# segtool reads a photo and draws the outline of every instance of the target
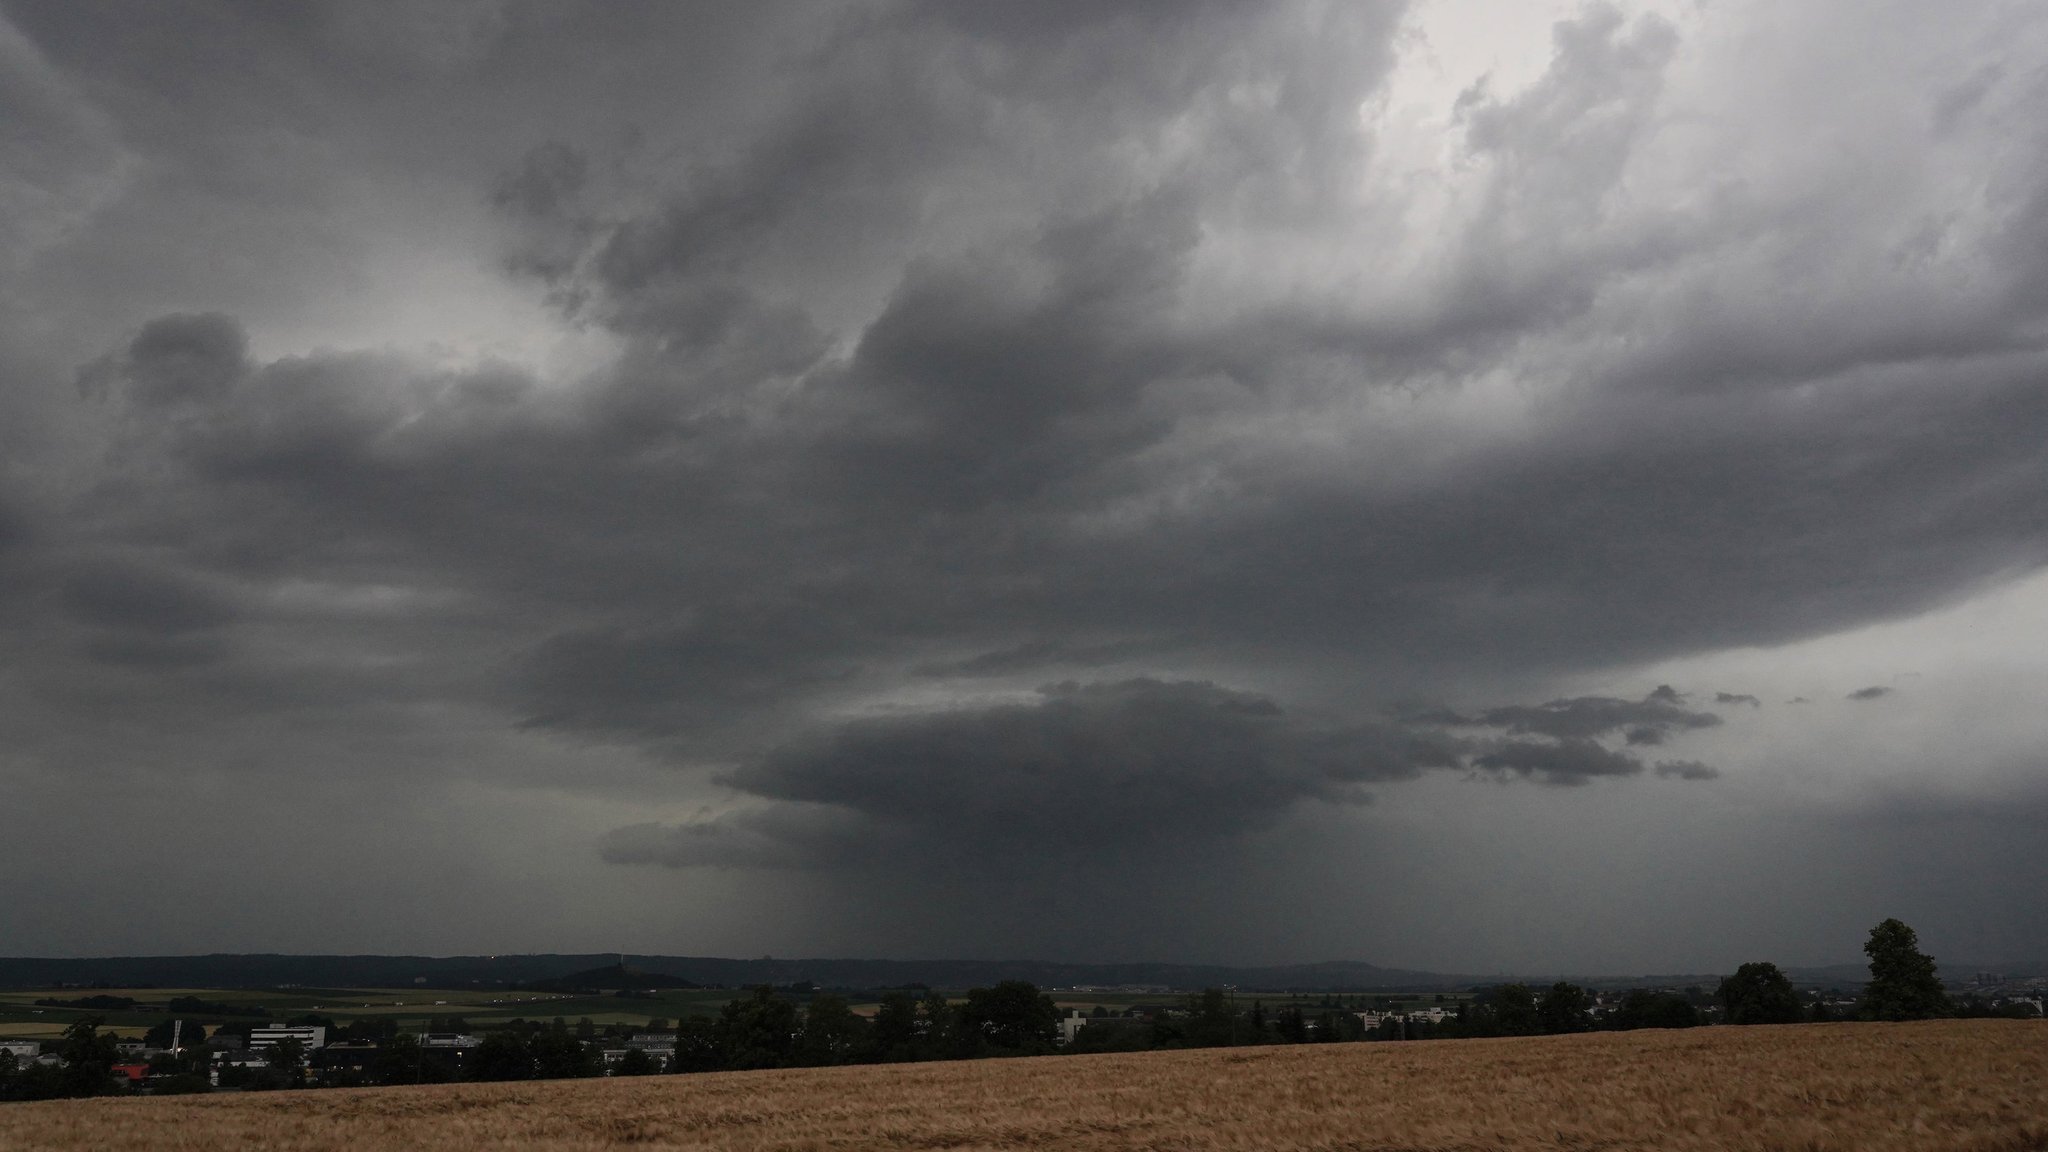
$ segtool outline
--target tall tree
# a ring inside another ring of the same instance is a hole
[[[1519,982],[1498,986],[1491,991],[1491,1006],[1496,1026],[1504,1035],[1530,1035],[1539,1032],[1541,1026],[1534,995],[1531,989]]]
[[[1773,962],[1744,963],[1736,973],[1722,980],[1717,990],[1717,996],[1725,1011],[1726,1023],[1744,1025],[1798,1023],[1803,1015],[1799,999],[1789,980]]]
[[[738,1069],[774,1068],[788,1065],[793,1054],[799,1027],[799,1016],[795,1003],[779,995],[769,986],[763,985],[754,989],[750,997],[730,1001],[724,1006],[714,1028],[715,1043],[727,1068]]]
[[[105,1094],[112,1089],[111,1071],[118,1055],[115,1036],[99,1031],[101,1017],[87,1016],[75,1021],[65,1030],[59,1049],[63,1062],[61,1077],[66,1095],[89,1096]]]
[[[372,1075],[376,1082],[383,1084],[413,1084],[428,1079],[424,1053],[417,1036],[411,1033],[398,1033],[383,1043],[372,1064]]]
[[[1299,1006],[1290,1004],[1278,1012],[1278,1031],[1283,1041],[1296,1044],[1305,1043],[1308,1038],[1308,1029],[1305,1014]]]
[[[469,1062],[470,1079],[481,1081],[501,1081],[532,1079],[535,1069],[534,1057],[525,1038],[511,1031],[494,1031],[487,1034],[480,1045],[475,1048]]]
[[[969,989],[965,1003],[959,1011],[959,1020],[963,1031],[978,1035],[989,1047],[1005,1053],[1043,1052],[1051,1050],[1058,1030],[1058,1011],[1052,1000],[1028,981],[1002,981],[992,988]]]
[[[1862,1010],[1866,1017],[1882,1020],[1920,1019],[1951,1014],[1951,1006],[1937,974],[1937,967],[1933,958],[1919,951],[1916,931],[1895,918],[1889,918],[1874,927],[1864,947],[1872,977],[1865,989]]]
[[[942,1059],[955,1056],[973,1054],[972,1036],[962,1036],[964,1030],[959,1025],[960,1012],[941,991],[934,989],[928,991],[920,1006],[919,1019],[920,1038],[919,1045],[921,1059]]]
[[[539,1031],[528,1039],[527,1046],[533,1060],[536,1078],[544,1079],[576,1078],[598,1075],[601,1069],[598,1055],[568,1032],[566,1026]]]
[[[852,1012],[845,1000],[836,996],[816,996],[806,1008],[798,1051],[798,1063],[810,1066],[838,1065],[864,1061],[870,1057],[870,1026],[864,1018]]]
[[[1547,1033],[1558,1034],[1585,1031],[1591,1027],[1591,1000],[1584,988],[1560,980],[1542,994],[1537,1007],[1537,1017],[1542,1030]]]
[[[1185,1034],[1190,1045],[1200,1047],[1227,1046],[1237,1043],[1246,1031],[1241,1025],[1240,1018],[1224,989],[1212,987],[1189,997],[1187,1008],[1188,1012]]]
[[[676,1042],[670,1068],[674,1072],[705,1072],[717,1070],[723,1066],[723,1057],[718,1045],[718,1025],[710,1018],[700,1014],[678,1021]]]
[[[915,1059],[918,1036],[918,1004],[907,992],[897,991],[885,995],[879,1004],[872,1023],[872,1042],[878,1059],[889,1062]]]

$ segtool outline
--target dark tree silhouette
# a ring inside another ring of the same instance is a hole
[[[1028,981],[1002,981],[994,987],[970,989],[958,1015],[962,1031],[977,1035],[989,1048],[1008,1053],[1051,1051],[1058,1028],[1059,1013],[1052,1000]]]
[[[869,1057],[870,1025],[864,1018],[852,1012],[845,1000],[836,996],[817,996],[807,1006],[798,1052],[799,1063],[812,1066],[846,1064],[865,1060]]]
[[[1521,983],[1510,983],[1492,990],[1491,1005],[1495,1025],[1502,1035],[1532,1035],[1542,1030],[1535,997],[1531,989]]]
[[[1699,1013],[1684,996],[1676,993],[1635,989],[1626,994],[1621,1003],[1608,1019],[1609,1026],[1616,1030],[1630,1030],[1644,1028],[1684,1028],[1698,1026]]]
[[[535,1073],[533,1055],[525,1039],[514,1032],[500,1031],[487,1034],[482,1043],[475,1048],[470,1063],[470,1079],[482,1081],[506,1081],[531,1079]]]
[[[907,992],[897,991],[885,995],[880,1002],[872,1022],[871,1041],[876,1057],[881,1061],[894,1062],[915,1059],[919,1040],[917,1003]]]
[[[1542,1030],[1547,1033],[1556,1034],[1584,1031],[1591,1027],[1591,999],[1583,988],[1560,980],[1542,995],[1537,1007],[1537,1017]]]
[[[678,1022],[676,1043],[670,1069],[675,1072],[703,1072],[719,1070],[725,1064],[718,1046],[718,1025],[709,1017],[697,1015]]]
[[[600,1071],[599,1058],[563,1027],[537,1032],[527,1040],[527,1047],[533,1061],[534,1075],[542,1079],[577,1078],[597,1075]]]
[[[1184,1027],[1185,1040],[1189,1045],[1202,1047],[1229,1046],[1242,1041],[1249,1033],[1224,990],[1219,988],[1209,988],[1200,993],[1190,996],[1187,1005],[1188,1017]]]
[[[1716,995],[1724,1007],[1726,1023],[1743,1025],[1798,1023],[1803,1015],[1798,997],[1789,980],[1775,964],[1766,961],[1743,964],[1735,974],[1722,979]]]
[[[1889,918],[1873,928],[1865,947],[1872,979],[1865,989],[1861,1013],[1867,1017],[1882,1020],[1918,1019],[1950,1015],[1951,1005],[1938,977],[1935,960],[1919,951],[1916,931],[1895,918]]]
[[[740,1069],[768,1068],[786,1066],[793,1054],[799,1026],[798,1010],[793,1002],[776,994],[770,986],[756,987],[750,997],[729,1002],[722,1010],[714,1030],[714,1042],[728,1068]]]

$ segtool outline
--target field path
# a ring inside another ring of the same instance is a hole
[[[1604,1152],[1639,1149],[1792,1152],[2048,1152],[2048,1022],[1949,1021],[1650,1031],[1523,1039],[1303,1046],[619,1079],[0,1104],[0,1148],[8,1152],[259,1149],[286,1152],[651,1149],[792,1150],[1027,1148],[1487,1152],[1528,1149]]]

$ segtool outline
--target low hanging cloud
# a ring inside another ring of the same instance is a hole
[[[1538,706],[1510,706],[1484,710],[1468,723],[1503,728],[1514,734],[1539,734],[1560,740],[1587,739],[1627,730],[1632,743],[1658,743],[1668,732],[1714,727],[1723,722],[1718,715],[1683,708],[1680,695],[1668,686],[1660,686],[1638,702],[1601,696],[1555,700]]]
[[[1850,692],[1846,698],[1852,701],[1867,701],[1879,699],[1892,694],[1896,690],[1888,686],[1869,686]]]
[[[1634,758],[1609,749],[1590,739],[1571,737],[1548,743],[1512,740],[1498,742],[1472,760],[1473,767],[1488,772],[1536,777],[1548,783],[1578,785],[1594,778],[1609,776],[1634,776],[1644,771],[1643,764]]]
[[[1721,774],[1719,769],[1699,761],[1659,761],[1655,767],[1656,774],[1661,777],[1673,777],[1683,780],[1710,780],[1718,778]]]
[[[728,773],[721,781],[746,798],[741,807],[675,826],[641,824],[618,829],[604,843],[607,860],[681,867],[814,865],[876,857],[1016,853],[1047,850],[1114,855],[1162,841],[1223,844],[1244,833],[1272,825],[1303,803],[1346,805],[1370,802],[1372,790],[1440,770],[1566,787],[1645,773],[1643,762],[1594,739],[1631,722],[1697,729],[1718,718],[1674,708],[1655,694],[1640,703],[1589,697],[1530,709],[1491,709],[1475,719],[1437,712],[1464,729],[1495,728],[1515,735],[1460,733],[1427,717],[1339,726],[1296,717],[1270,698],[1199,681],[1136,680],[1048,685],[1028,701],[872,717],[828,727]],[[1656,775],[1703,781],[1718,774],[1704,764],[1666,762]],[[1539,732],[1511,718],[1526,714],[1572,718]]]

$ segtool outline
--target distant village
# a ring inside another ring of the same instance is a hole
[[[1561,980],[1545,987],[1507,983],[1450,991],[1278,992],[1219,987],[1190,991],[1157,984],[1075,985],[1045,990],[1015,979],[951,994],[919,985],[877,990],[827,989],[808,982],[740,990],[711,1013],[639,1021],[500,1018],[476,1026],[455,1011],[408,1026],[372,1005],[252,1020],[259,1008],[177,992],[158,1005],[108,991],[57,989],[20,1003],[70,1021],[57,1038],[9,1038],[0,1018],[0,1101],[120,1093],[172,1093],[614,1076],[1159,1049],[1345,1042],[1401,1042],[1618,1030],[1911,1019],[1946,1016],[2043,1019],[2048,976],[1981,973],[1944,985],[1906,926],[1889,920],[1872,931],[1871,980],[1854,989],[1797,988],[1773,963],[1748,963],[1710,989],[1703,985],[1588,988]],[[664,992],[700,998],[675,1004],[713,1007],[698,985],[621,964],[549,982],[550,999],[477,1001],[472,1006],[663,1002]],[[107,1012],[154,1021],[139,1040],[104,1029]]]
[[[732,1060],[690,1061],[693,1039],[717,1047],[717,1021],[699,1018],[696,1031],[653,1018],[648,1027],[596,1026],[587,1021],[515,1022],[513,1028],[473,1032],[457,1017],[442,1030],[377,1034],[374,1026],[279,1022],[207,1026],[182,1019],[168,1020],[143,1040],[109,1039],[102,1045],[111,1090],[146,1093],[591,1076],[642,1075],[722,1068]],[[1513,1001],[1519,985],[1434,996],[1443,1002],[1400,1009],[1357,1005],[1406,999],[1415,994],[1327,994],[1306,1002],[1283,994],[1259,997],[1230,988],[1188,993],[1155,984],[1017,990],[1040,1000],[1069,1001],[1094,995],[1184,997],[1187,1003],[1061,1009],[1039,1045],[1019,1045],[1025,1051],[1097,1051],[1258,1043],[1447,1039],[1469,1034],[1465,1026]],[[1729,1009],[1700,987],[1583,991],[1583,1028],[1723,1024]],[[2048,979],[2011,980],[1983,973],[1955,998],[1963,1013],[2040,1019],[2048,1005]],[[65,1071],[76,1036],[51,1041],[0,1038],[0,1068],[12,1079]],[[1855,1019],[1860,999],[1849,992],[1829,991],[1803,997],[1803,1019]],[[906,1059],[941,1058],[929,998],[917,1004]],[[784,1063],[803,1063],[808,1017],[792,995],[766,990],[791,1008]],[[1660,1004],[1678,1008],[1678,1021],[1646,1025],[1625,1019],[1630,1011]],[[824,1063],[860,1062],[879,1053],[828,1045]],[[1557,988],[1528,994],[1538,1018]],[[1479,1027],[1476,1032],[1514,1034],[1512,1027]],[[985,1049],[957,1052],[958,1057],[1001,1054]],[[858,1019],[873,1030],[875,1011]],[[838,998],[820,993],[828,1008]]]

